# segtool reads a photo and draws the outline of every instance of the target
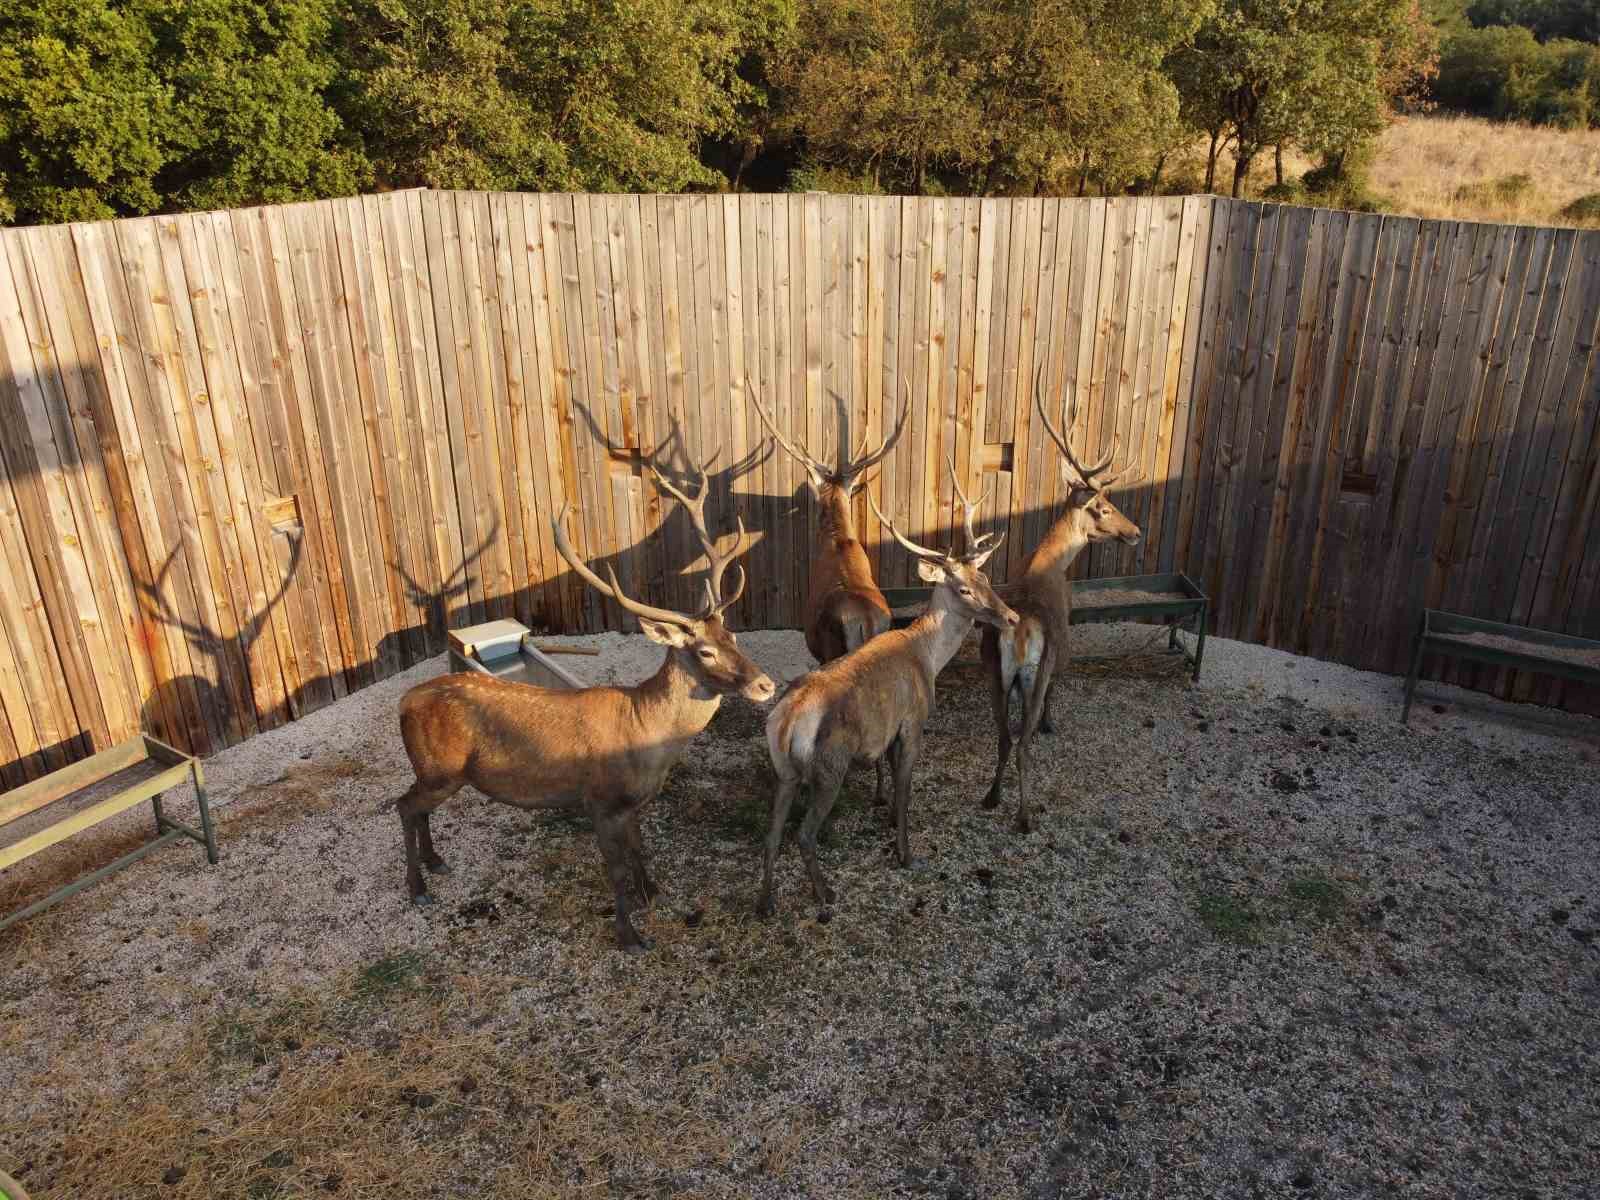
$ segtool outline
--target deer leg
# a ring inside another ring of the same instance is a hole
[[[763,918],[771,917],[775,910],[773,891],[773,878],[774,866],[781,844],[784,831],[799,783],[797,778],[780,777],[777,790],[772,801],[769,831],[764,844],[762,889],[756,907],[757,914]]]
[[[921,864],[912,857],[909,846],[908,821],[912,768],[918,755],[919,743],[908,738],[903,729],[892,745],[895,794],[894,815],[897,858],[901,869],[913,869]]]
[[[827,907],[833,903],[836,896],[823,877],[816,854],[817,833],[833,807],[841,787],[848,764],[836,769],[824,762],[814,776],[812,783],[812,804],[803,820],[797,841],[812,882],[815,899],[820,906]]]
[[[609,816],[596,821],[596,834],[614,896],[615,927],[619,948],[630,954],[640,954],[653,947],[653,941],[640,935],[629,919],[629,892],[633,877],[627,830],[628,817]]]
[[[876,782],[875,798],[874,802],[876,807],[886,807],[889,803],[889,796],[884,756],[880,756],[875,762]]]
[[[451,868],[436,851],[432,842],[429,811],[423,811],[414,819],[421,864],[432,874],[451,874]]]
[[[1039,732],[1049,735],[1055,734],[1055,727],[1052,720],[1053,698],[1056,682],[1054,676],[1052,674],[1042,702],[1042,710],[1037,728]]]
[[[1009,718],[1009,701],[1010,681],[1005,679],[1000,665],[996,662],[989,673],[991,702],[998,739],[997,758],[992,784],[982,803],[984,809],[993,809],[1001,803],[1004,773],[1011,754],[1012,742]]]
[[[626,823],[625,828],[630,867],[632,872],[634,886],[645,907],[650,907],[661,893],[661,889],[650,876],[647,870],[637,812]]]
[[[1023,672],[1025,704],[1023,727],[1017,746],[1019,786],[1019,802],[1015,825],[1018,832],[1025,834],[1031,832],[1033,824],[1027,800],[1026,773],[1027,756],[1035,730],[1044,714],[1053,677],[1054,649],[1047,646],[1034,673]]]
[[[404,839],[407,869],[407,889],[413,903],[419,906],[433,903],[422,876],[421,866],[426,857],[421,848],[426,837],[426,854],[432,854],[431,837],[426,834],[428,814],[451,797],[460,788],[460,783],[447,781],[428,785],[419,778],[397,802],[397,811],[401,820]]]

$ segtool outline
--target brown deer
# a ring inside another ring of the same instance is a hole
[[[892,627],[892,616],[887,601],[873,578],[871,564],[856,533],[850,501],[866,482],[867,472],[885,458],[903,433],[910,411],[909,381],[896,427],[874,452],[866,453],[866,435],[853,457],[842,458],[846,447],[841,428],[839,464],[832,471],[782,434],[775,420],[763,407],[748,376],[745,381],[752,404],[772,437],[806,470],[808,484],[821,514],[812,555],[809,586],[803,612],[803,626],[807,648],[821,665],[846,655]],[[886,803],[886,783],[882,760],[876,762],[878,804]]]
[[[580,808],[591,817],[615,898],[615,929],[620,948],[638,954],[653,945],[629,921],[630,885],[647,907],[660,892],[648,873],[639,828],[640,811],[656,794],[690,742],[709,723],[725,695],[738,693],[759,704],[774,696],[775,683],[739,649],[722,616],[744,590],[744,568],[731,595],[722,589],[726,567],[750,548],[741,519],[729,552],[719,554],[703,515],[708,486],[704,465],[698,471],[698,493],[692,498],[671,485],[652,464],[657,482],[685,506],[709,563],[706,603],[695,616],[646,605],[625,595],[611,566],[608,585],[578,559],[565,534],[566,504],[553,521],[555,544],[564,559],[589,585],[636,617],[645,635],[668,649],[656,675],[634,686],[557,691],[478,674],[451,674],[422,683],[403,696],[399,711],[402,738],[418,779],[397,803],[404,835],[409,895],[417,905],[431,902],[420,870],[447,871],[432,842],[428,815],[468,783],[494,800],[524,808]]]
[[[1009,700],[1015,690],[1025,706],[1017,749],[1019,801],[1015,827],[1025,834],[1033,828],[1026,792],[1027,754],[1035,728],[1053,733],[1049,714],[1056,667],[1066,659],[1072,595],[1066,574],[1079,553],[1090,543],[1116,539],[1130,545],[1138,544],[1142,532],[1107,499],[1106,490],[1128,472],[1103,475],[1117,449],[1116,441],[1100,461],[1085,467],[1075,456],[1065,437],[1052,426],[1045,409],[1042,366],[1035,385],[1035,404],[1045,428],[1063,456],[1058,466],[1068,490],[1065,510],[1029,557],[1021,580],[1005,590],[1022,619],[1007,631],[983,630],[980,654],[991,685],[991,697],[998,738],[998,757],[993,782],[982,804],[988,810],[1000,804],[1003,777],[1013,744],[1009,720]],[[1071,408],[1066,411],[1063,429],[1071,429]]]
[[[794,796],[802,784],[810,784],[812,801],[797,837],[818,904],[831,905],[834,894],[824,879],[816,858],[816,836],[832,807],[850,764],[887,757],[894,773],[894,821],[898,861],[902,867],[912,867],[907,828],[911,773],[920,752],[923,724],[934,706],[936,677],[963,642],[975,620],[1000,629],[1014,627],[1019,617],[996,593],[980,568],[1004,539],[975,538],[972,523],[977,504],[966,507],[967,548],[960,557],[917,545],[901,534],[872,504],[874,512],[899,543],[916,558],[920,577],[935,586],[927,611],[906,628],[886,632],[796,681],[769,716],[766,726],[769,753],[778,779],[764,851],[763,883],[756,910],[763,918],[774,913],[773,869]]]

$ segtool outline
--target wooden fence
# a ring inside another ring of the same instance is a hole
[[[694,545],[681,516],[650,484],[646,460],[723,448],[712,478],[725,527],[737,511],[760,532],[739,628],[796,624],[812,513],[796,466],[766,444],[742,388],[747,375],[786,429],[817,449],[880,433],[908,392],[911,424],[871,489],[915,537],[943,539],[952,514],[948,456],[970,488],[989,483],[1010,538],[995,575],[1015,573],[1060,499],[1054,453],[1031,409],[1032,380],[1042,367],[1050,397],[1075,400],[1072,437],[1090,454],[1117,438],[1145,475],[1116,498],[1146,532],[1141,546],[1097,548],[1077,568],[1086,575],[1185,569],[1214,596],[1217,633],[1395,672],[1422,603],[1600,637],[1599,233],[1436,222],[1190,198],[972,200],[819,196],[576,196],[409,192],[294,206],[7,231],[0,235],[0,786],[10,786],[143,726],[202,752],[245,738],[440,651],[445,626],[500,614],[567,631],[619,623],[556,557],[548,519],[568,499],[574,544],[647,599],[692,605]],[[1594,695],[1468,669],[1461,681],[1592,710]],[[861,502],[857,516],[885,585],[910,582],[909,565]]]

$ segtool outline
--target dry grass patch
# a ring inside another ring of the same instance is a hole
[[[1457,116],[1402,118],[1384,134],[1373,169],[1372,186],[1399,211],[1426,217],[1522,224],[1569,224],[1560,212],[1578,198],[1600,190],[1600,130],[1565,130]],[[1526,176],[1526,184],[1514,187],[1508,181]],[[1599,221],[1581,222],[1600,226]]]
[[[1427,218],[1513,224],[1600,227],[1600,199],[1582,202],[1600,192],[1600,129],[1568,130],[1452,115],[1401,117],[1381,135],[1371,169],[1370,192],[1390,212]],[[1275,181],[1275,172],[1271,153],[1259,156],[1246,183],[1246,195],[1258,199]],[[1204,175],[1204,146],[1184,152],[1176,172],[1196,181]],[[1292,149],[1284,157],[1286,180],[1298,179],[1317,163]],[[1232,178],[1233,160],[1225,151],[1218,165],[1218,189],[1225,192]]]
[[[396,955],[353,972],[328,991],[296,990],[235,1005],[193,1030],[180,1048],[130,1089],[82,1096],[64,1136],[42,1123],[0,1129],[0,1142],[48,1149],[32,1173],[50,1172],[52,1196],[107,1200],[157,1194],[177,1200],[240,1197],[250,1200],[331,1193],[362,1198],[418,1194],[493,1195],[518,1200],[578,1194],[596,1187],[641,1185],[703,1166],[726,1166],[731,1153],[728,1132],[701,1116],[711,1097],[748,1065],[738,1055],[720,1054],[681,1069],[674,1098],[645,1098],[618,1071],[621,1044],[635,1047],[625,1058],[650,1078],[670,1069],[674,1047],[650,1039],[649,1004],[603,1045],[557,1032],[485,1028],[523,980],[481,975],[435,975],[419,955]],[[806,1136],[803,1117],[777,1131],[760,1158],[759,1169],[782,1171]],[[155,1047],[132,1046],[124,1054],[156,1058]]]

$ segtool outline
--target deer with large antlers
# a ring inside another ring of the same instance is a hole
[[[871,564],[856,532],[850,501],[866,482],[868,472],[886,457],[903,433],[910,411],[909,382],[899,418],[890,434],[868,454],[868,433],[853,456],[843,457],[846,448],[841,431],[838,465],[830,469],[782,433],[772,415],[765,411],[748,376],[745,383],[754,408],[771,436],[805,469],[808,485],[821,513],[812,555],[808,592],[803,611],[803,627],[808,650],[819,663],[827,663],[849,653],[892,627],[892,613],[873,577]],[[876,762],[878,803],[887,801],[883,762]]]
[[[1127,478],[1127,470],[1104,474],[1117,450],[1116,440],[1100,461],[1085,466],[1075,455],[1063,433],[1071,428],[1072,414],[1068,405],[1061,432],[1052,425],[1044,407],[1043,366],[1035,384],[1035,404],[1044,428],[1061,453],[1060,472],[1068,491],[1065,510],[1029,557],[1021,580],[1007,589],[1008,597],[1022,618],[1014,628],[1003,632],[984,629],[980,652],[991,687],[991,698],[998,737],[998,757],[992,784],[982,804],[990,810],[1000,804],[1003,778],[1013,745],[1009,715],[1009,700],[1015,691],[1023,701],[1023,722],[1016,742],[1019,798],[1015,827],[1025,834],[1033,828],[1026,787],[1027,755],[1035,729],[1051,733],[1050,702],[1057,666],[1065,661],[1071,612],[1071,590],[1066,574],[1079,553],[1090,543],[1117,540],[1132,546],[1140,542],[1141,532],[1105,495],[1113,483]]]
[[[797,838],[818,904],[831,905],[834,896],[817,863],[816,839],[852,763],[887,758],[893,770],[896,851],[901,867],[912,866],[907,827],[911,774],[920,752],[923,725],[934,705],[936,677],[964,641],[975,620],[1004,631],[1015,625],[1019,617],[997,594],[980,568],[1004,540],[973,536],[973,517],[977,504],[967,506],[967,547],[959,557],[921,546],[902,535],[868,497],[874,512],[900,545],[916,558],[920,577],[934,586],[928,610],[905,629],[891,630],[796,681],[769,716],[766,726],[769,753],[778,778],[764,850],[763,883],[756,910],[764,917],[774,912],[773,869],[792,802],[801,784],[810,784],[812,801]]]
[[[523,808],[580,808],[591,817],[615,899],[615,931],[621,949],[636,954],[651,947],[630,922],[629,889],[648,907],[660,890],[648,873],[639,828],[640,811],[657,793],[693,737],[707,726],[725,695],[740,694],[755,702],[767,702],[775,692],[774,682],[740,651],[722,616],[744,592],[744,567],[731,594],[722,587],[726,568],[753,545],[739,520],[733,546],[721,554],[707,528],[704,507],[709,488],[704,465],[699,470],[696,496],[674,488],[652,464],[657,482],[684,505],[710,565],[704,606],[694,615],[649,606],[625,595],[611,567],[605,582],[578,558],[565,535],[566,504],[553,521],[555,544],[562,557],[589,585],[636,617],[645,636],[667,648],[662,665],[652,677],[634,686],[558,690],[511,682],[483,674],[451,674],[420,684],[405,695],[399,708],[402,738],[418,778],[397,804],[403,829],[409,894],[415,904],[430,902],[421,867],[437,873],[447,869],[432,842],[428,815],[468,783],[494,800]]]

